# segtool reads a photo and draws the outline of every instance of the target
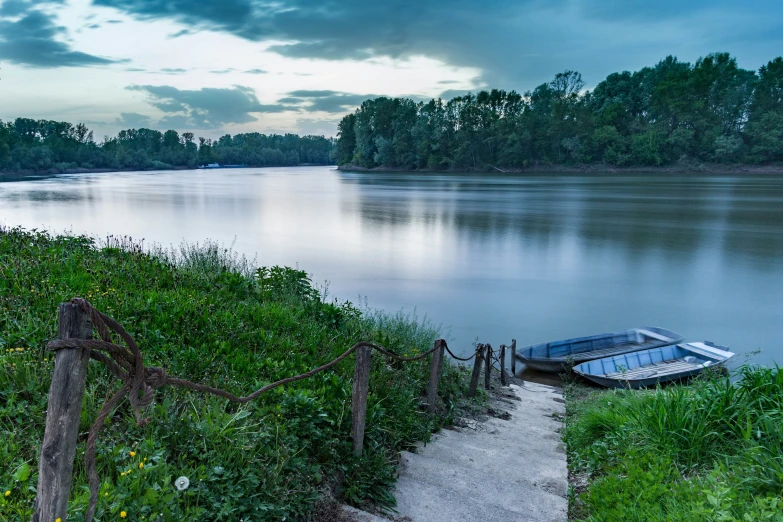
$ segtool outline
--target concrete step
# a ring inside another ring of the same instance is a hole
[[[398,496],[398,512],[415,522],[562,522],[566,517],[556,513],[542,513],[530,514],[509,510],[494,503],[486,503],[480,494],[466,496],[463,491],[457,491],[447,487],[419,481],[407,475],[399,477],[397,486]],[[497,496],[494,492],[477,487],[488,496]]]
[[[559,441],[547,440],[547,447],[541,448],[542,444],[530,444],[536,449],[525,446],[489,444],[484,443],[484,439],[478,440],[474,434],[445,431],[437,441],[417,450],[416,455],[437,462],[460,468],[469,474],[474,472],[514,476],[517,482],[529,488],[539,487],[552,494],[565,497],[567,492],[567,481],[561,472],[566,463],[566,456],[562,449],[558,449]]]
[[[545,520],[546,515],[567,509],[567,502],[564,496],[558,493],[563,492],[556,480],[542,480],[537,483],[530,482],[523,470],[505,469],[501,466],[486,469],[468,468],[450,463],[420,456],[405,451],[401,456],[401,476],[447,491],[463,499],[472,499],[475,504],[482,504],[518,514],[532,520]],[[401,497],[397,495],[398,503]]]

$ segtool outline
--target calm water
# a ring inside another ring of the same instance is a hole
[[[297,265],[312,274],[315,282],[329,281],[332,295],[353,300],[365,295],[371,307],[413,310],[444,326],[452,346],[467,354],[475,338],[498,345],[514,338],[522,345],[649,324],[670,328],[694,340],[711,339],[744,354],[761,348],[753,363],[783,362],[783,177],[690,177],[654,176],[612,177],[379,174],[342,173],[328,167],[76,175],[0,183],[0,223],[103,236],[126,234],[166,245],[211,238],[230,244],[262,265]]]

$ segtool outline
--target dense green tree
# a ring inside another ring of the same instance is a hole
[[[187,132],[180,134],[171,129],[163,133],[147,128],[122,130],[114,137],[106,137],[101,145],[93,141],[93,133],[82,123],[75,125],[65,122],[19,118],[12,123],[0,123],[0,170],[11,171],[62,171],[79,168],[134,169],[163,169],[179,167],[193,167],[213,162],[224,164],[246,164],[250,166],[282,166],[303,164],[329,164],[336,141],[322,136],[266,135],[255,133],[226,135],[215,141],[200,137],[196,143],[194,134]]]
[[[340,122],[337,146],[339,163],[373,167],[380,166],[404,168],[456,169],[519,168],[544,164],[604,163],[615,165],[664,165],[680,161],[743,162],[783,161],[783,59],[776,58],[757,72],[741,69],[729,53],[713,53],[690,64],[670,55],[653,66],[633,72],[612,73],[589,92],[579,72],[566,71],[523,95],[494,89],[458,97],[446,102],[440,99],[416,104],[411,100],[383,98],[365,101],[357,111]]]

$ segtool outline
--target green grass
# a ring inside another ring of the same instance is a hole
[[[0,229],[0,520],[29,521],[35,494],[39,445],[43,435],[47,397],[53,362],[44,345],[57,335],[57,304],[79,295],[124,325],[140,345],[147,365],[165,367],[169,374],[216,386],[243,395],[264,384],[311,369],[329,361],[359,340],[378,343],[401,354],[414,354],[430,348],[438,333],[431,325],[412,316],[361,312],[349,303],[326,302],[302,271],[278,267],[255,269],[247,261],[212,243],[150,254],[127,238],[109,238],[100,245],[86,237],[55,236],[16,229]],[[440,390],[446,407],[438,415],[430,417],[420,408],[429,372],[428,363],[391,364],[378,354],[373,356],[364,457],[355,459],[350,449],[350,409],[353,356],[331,370],[274,390],[246,406],[170,387],[158,390],[148,426],[136,426],[127,401],[113,414],[99,436],[97,462],[102,482],[97,520],[143,520],[295,520],[307,516],[327,490],[356,505],[371,503],[391,506],[396,452],[428,438],[432,431],[447,421],[465,386],[459,369],[446,364]],[[109,390],[117,387],[103,367],[91,362],[80,429],[85,434]],[[78,448],[69,520],[82,519],[88,498],[82,436]],[[186,475],[191,485],[181,492],[174,487],[175,478]]]
[[[716,521],[730,522],[783,521],[783,373],[777,369],[746,367],[739,370],[736,383],[728,376],[712,375],[688,385],[675,385],[651,391],[600,391],[573,384],[566,386],[567,412],[565,435],[572,481],[571,519],[594,522],[605,521]]]

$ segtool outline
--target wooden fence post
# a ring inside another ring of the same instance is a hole
[[[506,345],[501,343],[500,348],[500,373],[501,385],[504,386],[508,383],[506,381],[505,368]]]
[[[516,376],[516,340],[512,338],[511,349],[511,368],[512,374],[515,378]]]
[[[428,389],[428,413],[433,414],[436,410],[438,395],[438,386],[442,368],[444,352],[443,340],[437,340],[434,344],[440,348],[433,350],[431,361],[431,371]]]
[[[492,359],[493,351],[491,345],[487,343],[485,346],[486,348],[485,355],[486,355],[485,359],[486,363],[485,368],[485,389],[490,390],[490,382],[492,363]]]
[[[469,397],[474,397],[476,394],[481,368],[482,362],[484,358],[484,345],[477,343],[474,365],[471,377],[468,394]]]
[[[371,365],[371,360],[372,348],[367,346],[361,346],[356,350],[352,402],[352,435],[353,451],[356,456],[361,456],[363,449],[363,443],[365,428],[367,404],[367,399],[369,388],[369,380]]]
[[[39,475],[34,513],[31,522],[52,522],[58,519],[66,520],[80,418],[90,353],[89,349],[58,349],[54,355],[55,364],[49,394],[44,436],[39,461]],[[89,314],[85,312],[77,305],[69,303],[61,303],[59,310],[58,339],[70,338],[87,339],[92,338],[92,325]]]

